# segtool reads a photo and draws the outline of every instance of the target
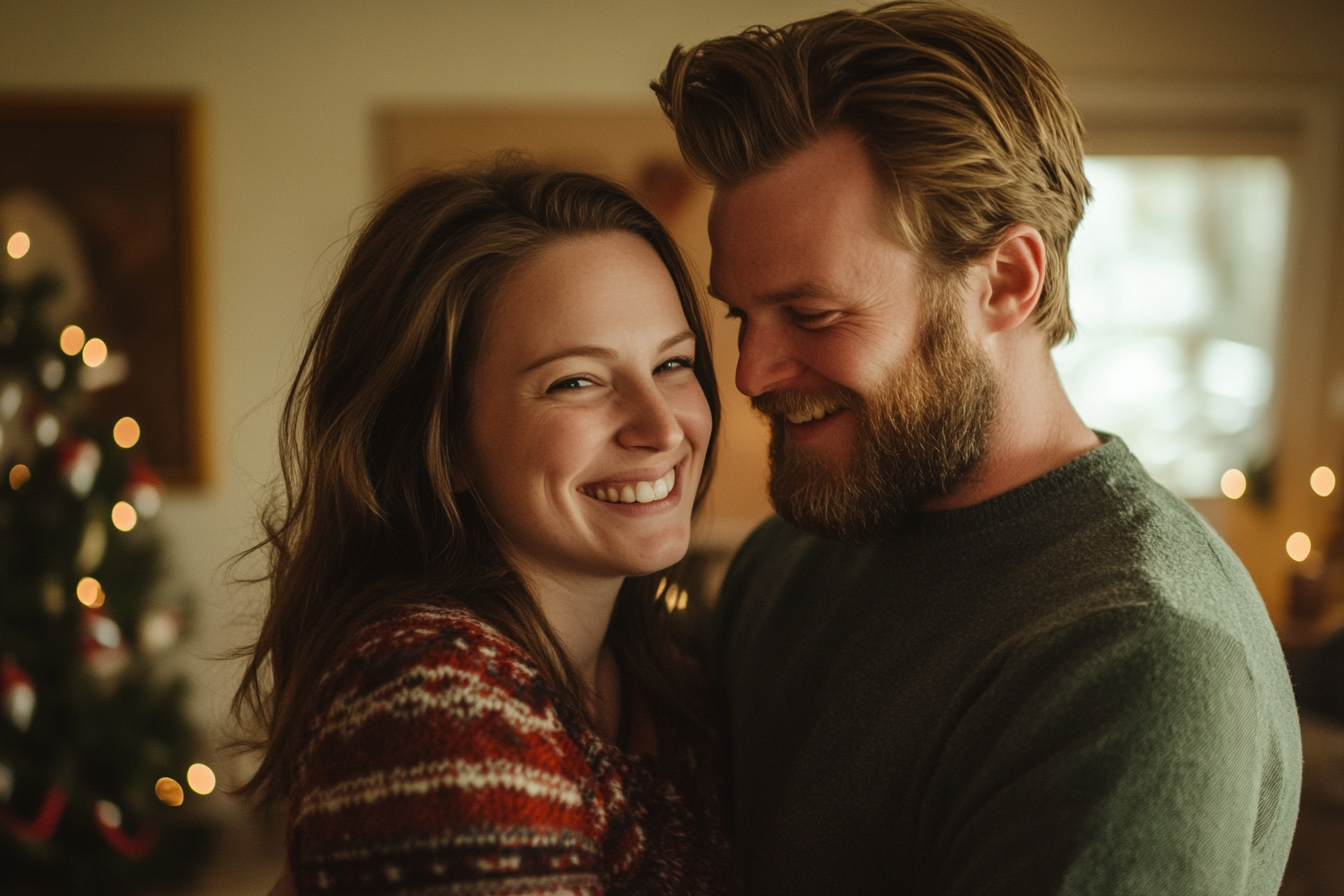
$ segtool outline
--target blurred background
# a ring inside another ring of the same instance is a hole
[[[664,218],[703,275],[709,258],[703,224],[709,193],[686,174],[648,88],[674,45],[831,11],[833,4],[792,0],[574,0],[564,3],[493,0],[234,0],[0,1],[0,280],[11,284],[11,305],[42,270],[59,274],[52,333],[75,321],[88,331],[54,358],[77,374],[58,389],[88,391],[89,427],[132,416],[144,432],[116,487],[155,535],[159,560],[125,641],[187,682],[178,704],[197,732],[181,759],[209,767],[222,786],[175,791],[180,807],[220,831],[192,893],[264,893],[281,863],[280,826],[223,793],[246,775],[250,763],[223,751],[239,662],[221,658],[253,637],[266,590],[233,582],[227,561],[257,538],[256,514],[275,472],[276,419],[314,314],[370,204],[416,173],[509,147],[622,178]],[[1062,75],[1088,126],[1088,173],[1096,192],[1070,264],[1080,339],[1056,352],[1061,374],[1085,421],[1123,436],[1159,478],[1193,503],[1233,546],[1252,573],[1304,687],[1310,765],[1302,828],[1285,893],[1344,893],[1344,871],[1331,863],[1344,834],[1344,718],[1322,694],[1339,685],[1326,642],[1344,625],[1344,513],[1334,477],[1344,474],[1344,10],[1338,0],[991,0],[970,4],[1003,17]],[[715,344],[727,413],[718,482],[697,535],[697,581],[686,584],[690,612],[707,604],[730,550],[766,514],[763,428],[733,389],[734,331],[723,321]],[[0,393],[0,459],[10,471],[26,438],[31,452],[68,443],[40,432],[42,415]],[[0,836],[34,843],[39,821],[11,767],[8,786],[0,768]],[[16,732],[35,674],[16,659],[3,680],[6,711]],[[92,831],[134,861],[133,824],[101,808]],[[66,448],[53,469],[74,484],[90,461],[94,437]],[[108,359],[92,367],[85,346],[101,339]],[[97,582],[79,601],[95,611],[103,603]],[[118,651],[94,639],[83,660]],[[107,551],[117,551],[122,524],[114,517]],[[95,486],[72,513],[98,506]],[[175,849],[207,851],[204,841],[184,840]],[[121,448],[101,447],[104,469]]]

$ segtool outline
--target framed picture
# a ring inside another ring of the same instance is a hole
[[[46,269],[61,278],[68,307],[61,312],[107,344],[112,364],[105,376],[105,386],[92,394],[92,413],[111,422],[126,415],[141,423],[141,448],[161,476],[172,484],[199,484],[205,474],[197,361],[193,143],[195,114],[191,99],[177,96],[70,97],[0,94],[0,226],[34,228],[31,257],[6,261],[9,278]]]

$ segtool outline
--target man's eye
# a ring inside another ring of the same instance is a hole
[[[560,380],[550,386],[547,391],[552,392],[574,390],[594,385],[593,379],[585,376],[576,376]]]
[[[694,365],[694,358],[678,357],[666,361],[661,364],[655,369],[655,373],[678,369],[692,369]]]
[[[805,328],[821,328],[833,322],[839,313],[832,311],[807,311],[794,309],[789,312],[793,322]]]

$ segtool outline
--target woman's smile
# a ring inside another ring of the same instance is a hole
[[[662,261],[649,244],[629,233],[611,232],[555,241],[519,268],[498,289],[475,370],[471,425],[472,452],[468,474],[478,501],[490,510],[510,560],[532,577],[573,576],[617,578],[654,572],[680,560],[689,543],[691,511],[709,443],[712,422],[707,400],[694,371],[696,345],[675,286]]]

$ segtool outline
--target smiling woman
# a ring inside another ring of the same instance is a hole
[[[289,803],[289,869],[298,892],[383,892],[715,893],[728,887],[715,736],[694,686],[695,673],[670,645],[656,587],[687,551],[692,511],[706,488],[719,412],[701,305],[675,247],[655,219],[617,186],[589,175],[544,172],[506,159],[490,167],[434,176],[387,203],[359,236],[313,334],[282,419],[282,494],[265,519],[272,601],[234,706],[259,722],[262,763],[245,790]]]

